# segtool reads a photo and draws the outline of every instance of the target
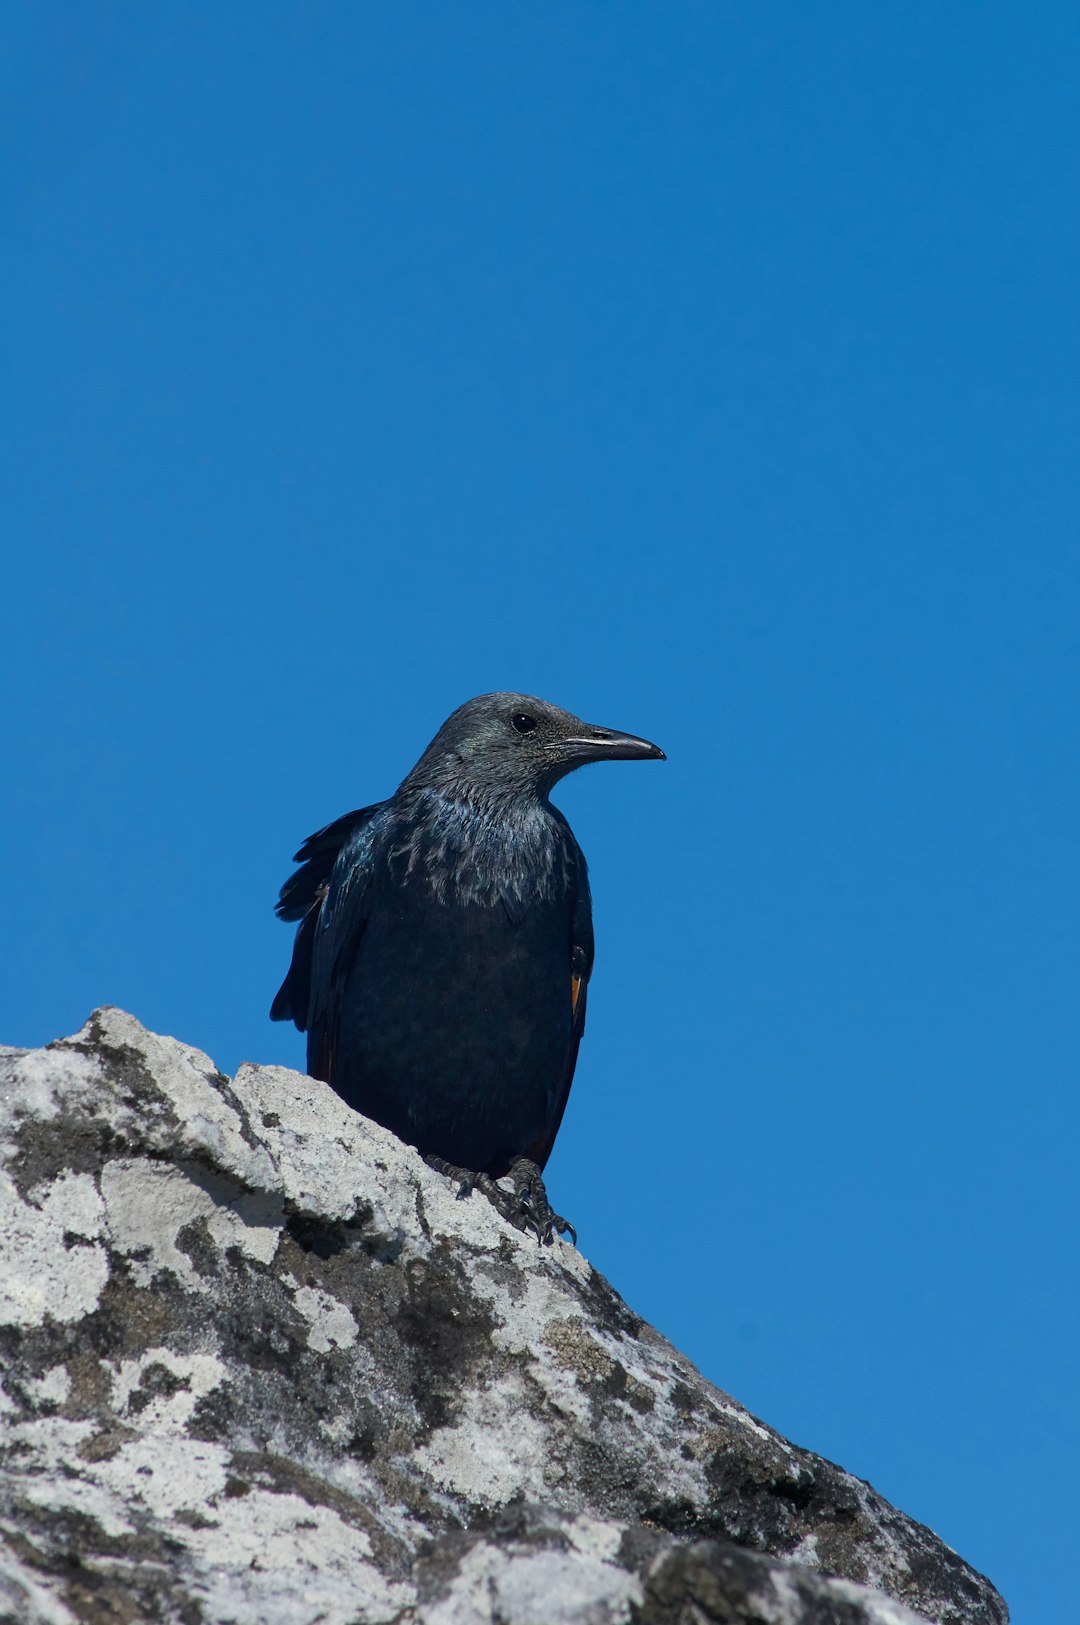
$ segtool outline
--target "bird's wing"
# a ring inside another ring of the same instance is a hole
[[[310,1028],[312,973],[315,941],[337,861],[343,849],[365,833],[382,803],[351,812],[327,825],[308,838],[295,855],[295,861],[302,865],[282,886],[276,908],[278,917],[286,921],[299,920],[290,968],[273,1002],[270,1014],[272,1020],[293,1020],[300,1032]]]
[[[345,843],[380,807],[381,803],[355,810],[337,819],[308,837],[294,856],[294,861],[302,866],[287,878],[281,888],[275,910],[278,917],[287,921],[298,920],[306,915],[320,890],[328,882],[338,855]]]
[[[372,894],[375,822],[371,815],[355,828],[344,844],[332,870],[313,930],[307,1027],[307,1067],[310,1075],[333,1084],[334,1060],[337,1052],[342,1000],[348,980],[349,966],[355,955],[368,920]],[[379,812],[380,808],[367,809],[369,815]]]
[[[542,1170],[550,1155],[561,1124],[574,1075],[580,1042],[585,1026],[588,983],[593,969],[594,949],[591,897],[585,858],[575,841],[574,846],[576,865],[576,892],[568,969],[568,989],[572,1012],[571,1037],[559,1096],[549,1133],[536,1145],[534,1159]]]

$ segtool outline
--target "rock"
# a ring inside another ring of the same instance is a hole
[[[996,1591],[940,1541],[838,1467],[790,1444],[714,1387],[630,1309],[572,1246],[538,1249],[477,1197],[464,1201],[407,1146],[350,1110],[323,1084],[282,1068],[243,1066],[231,1083],[197,1050],[147,1032],[129,1014],[106,1008],[79,1033],[37,1052],[0,1051],[0,1430],[0,1625],[159,1620],[194,1625],[351,1625],[355,1621],[447,1625],[638,1621],[640,1625],[751,1621],[768,1625],[1003,1625],[1008,1614]]]

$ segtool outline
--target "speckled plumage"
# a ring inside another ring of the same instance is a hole
[[[463,1169],[500,1177],[521,1157],[543,1168],[558,1129],[573,1075],[594,953],[586,862],[563,815],[547,799],[561,775],[600,756],[659,757],[663,753],[643,740],[597,728],[530,696],[497,693],[469,702],[450,718],[392,798],[341,818],[309,839],[296,856],[302,867],[282,888],[278,914],[299,921],[292,965],[270,1013],[308,1032],[308,1072],[331,1083],[348,1103],[428,1154]]]
[[[393,824],[386,858],[402,887],[421,879],[439,904],[491,906],[498,903],[512,910],[552,901],[569,886],[584,861],[564,818],[547,801],[525,794],[462,797],[430,787],[400,792],[393,804]]]

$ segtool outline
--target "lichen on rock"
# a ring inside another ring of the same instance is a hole
[[[455,1625],[497,1617],[508,1624],[765,1620],[770,1625],[1003,1624],[1007,1611],[994,1589],[941,1542],[843,1470],[791,1444],[708,1383],[567,1244],[540,1249],[478,1199],[467,1202],[395,1137],[349,1110],[326,1085],[281,1068],[244,1066],[230,1083],[204,1055],[107,1008],[75,1035],[35,1052],[0,1051],[0,1535],[0,1619],[46,1625],[113,1619],[242,1625],[411,1621]]]

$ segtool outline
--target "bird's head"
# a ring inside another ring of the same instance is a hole
[[[402,786],[508,794],[532,793],[546,795],[562,776],[590,762],[617,759],[665,759],[661,748],[637,736],[583,722],[580,718],[546,701],[519,693],[499,692],[473,698],[457,709],[446,721]]]

